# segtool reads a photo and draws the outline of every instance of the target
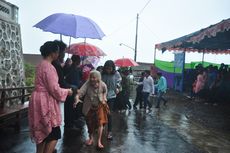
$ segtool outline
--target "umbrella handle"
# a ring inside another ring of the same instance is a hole
[[[71,37],[70,35],[69,42],[69,47],[71,43]]]
[[[62,34],[60,34],[60,39],[62,42]]]

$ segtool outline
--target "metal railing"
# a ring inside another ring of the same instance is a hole
[[[19,99],[21,102],[21,104],[24,104],[25,100],[25,98],[30,96],[31,95],[31,90],[35,87],[33,86],[29,87],[23,87],[7,88],[0,88],[1,97],[0,102],[0,108],[4,108],[6,101],[15,99]],[[22,94],[15,96],[7,96],[7,92],[13,91],[15,90],[20,91],[18,92]],[[30,91],[30,92],[26,92],[26,91]]]

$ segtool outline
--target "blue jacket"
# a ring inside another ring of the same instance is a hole
[[[158,92],[166,92],[167,88],[167,81],[165,77],[163,76],[161,76],[158,81],[157,85],[156,85]]]

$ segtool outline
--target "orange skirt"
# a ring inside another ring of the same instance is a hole
[[[100,103],[98,107],[95,108],[91,108],[88,113],[86,117],[86,123],[88,128],[88,132],[91,134],[100,126],[102,126],[108,123],[108,119],[107,116],[110,112],[109,113],[109,108],[107,104],[102,104]]]

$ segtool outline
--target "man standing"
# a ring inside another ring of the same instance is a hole
[[[139,103],[139,107],[141,110],[143,106],[142,105],[143,98],[142,97],[143,84],[138,84],[140,85],[137,85],[136,91],[136,95],[135,102],[133,106],[133,109],[137,109],[137,107],[136,107]],[[139,82],[143,82],[145,73],[143,72],[142,71],[141,76],[138,82],[141,83]]]
[[[144,108],[145,110],[148,104],[148,106],[150,110],[152,106],[149,101],[148,98],[150,94],[154,94],[155,90],[154,89],[154,81],[151,75],[150,76],[150,72],[151,71],[147,70],[145,72],[145,77],[143,81],[143,86],[142,93],[144,104]]]
[[[64,71],[62,65],[62,63],[64,63],[65,52],[64,52],[67,46],[64,42],[57,40],[54,41],[59,48],[59,54],[58,59],[52,62],[52,64],[55,68],[57,72],[58,76],[58,82],[61,88],[70,88],[70,85],[67,83],[66,82],[64,78]]]
[[[155,85],[158,91],[157,94],[157,103],[156,108],[160,108],[160,103],[162,99],[164,101],[164,105],[166,105],[167,101],[163,96],[166,92],[167,88],[167,81],[165,77],[161,75],[163,74],[160,72],[158,72],[157,75],[158,79],[158,83]]]
[[[54,41],[59,48],[59,54],[58,59],[52,62],[52,64],[55,68],[57,72],[58,76],[58,82],[61,88],[72,88],[71,84],[67,83],[65,79],[65,77],[64,70],[62,65],[64,62],[65,52],[64,52],[67,46],[63,41],[56,40]],[[71,113],[71,115],[66,115],[66,112],[65,110],[64,113],[64,121],[65,125],[64,126],[68,128],[72,128],[68,121],[69,121],[69,116],[72,116],[73,113],[73,108],[71,105],[72,110],[67,112],[67,114]],[[74,94],[71,96],[73,97],[75,96],[76,90],[75,88],[74,90]],[[65,102],[64,106],[66,110],[66,104],[67,102]],[[72,118],[74,117],[70,117]]]
[[[74,126],[80,129],[84,126],[84,120],[82,112],[82,103],[78,104],[74,110],[73,106],[75,97],[73,96],[68,96],[65,103],[64,104],[64,117],[65,127],[68,128],[74,128]],[[71,87],[75,88],[76,89],[80,89],[80,88],[82,84],[82,68],[80,67],[80,63],[81,61],[80,56],[76,55],[72,55],[71,59],[72,63],[67,72],[65,78],[66,82],[71,85]]]

